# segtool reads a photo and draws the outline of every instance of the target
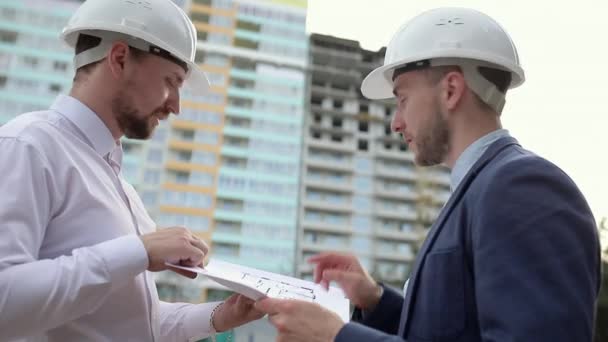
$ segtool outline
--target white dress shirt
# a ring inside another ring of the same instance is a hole
[[[146,270],[148,266],[147,253],[138,235],[154,231],[156,226],[147,213],[135,189],[120,176],[122,151],[101,119],[92,111],[76,99],[68,96],[59,96],[50,110],[23,114],[0,128],[0,341],[14,340],[25,341],[187,341],[207,337],[210,333],[209,316],[216,303],[203,304],[165,303],[159,301],[153,278]]]

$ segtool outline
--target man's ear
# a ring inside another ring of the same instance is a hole
[[[127,61],[130,52],[129,47],[126,43],[119,41],[112,44],[112,45],[108,53],[107,60],[108,65],[113,77],[117,78],[121,78],[124,74],[125,70],[125,64]]]
[[[459,105],[463,101],[467,87],[466,82],[462,73],[458,71],[452,71],[447,73],[444,77],[441,82],[441,101],[445,107],[448,112],[454,111]]]

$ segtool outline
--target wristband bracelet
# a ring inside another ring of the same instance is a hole
[[[213,323],[213,319],[216,313],[224,304],[224,302],[221,302],[213,309],[210,315],[209,321],[209,325],[211,333],[210,337],[212,342],[216,342],[216,337],[217,331]],[[228,342],[230,342],[230,336],[229,334],[227,341]]]

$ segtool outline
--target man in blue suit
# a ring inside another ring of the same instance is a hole
[[[595,305],[600,281],[600,251],[594,219],[584,198],[570,178],[555,165],[525,149],[502,127],[500,119],[507,90],[523,83],[524,76],[514,44],[502,27],[487,15],[469,9],[443,8],[423,13],[401,27],[388,45],[384,65],[370,73],[361,86],[363,94],[372,99],[396,97],[398,106],[391,127],[401,134],[414,153],[416,164],[423,166],[445,164],[451,169],[452,194],[431,228],[414,264],[404,295],[373,281],[353,255],[326,253],[313,257],[316,281],[338,283],[356,307],[352,322],[344,324],[339,317],[315,304],[294,301],[266,299],[256,303],[256,307],[269,314],[279,333],[277,341],[338,342],[456,341],[519,342],[591,342],[593,334]]]

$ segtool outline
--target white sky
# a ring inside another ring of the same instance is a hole
[[[412,1],[398,0],[308,0],[307,32],[320,33],[359,41],[363,48],[375,51],[386,44],[401,24],[424,10],[444,6],[470,7],[484,12],[494,18],[509,32],[517,47],[526,76],[526,82],[507,96],[507,103],[502,116],[503,124],[525,147],[554,162],[573,178],[589,202],[597,221],[608,213],[608,111],[605,105],[608,99],[608,0],[557,1],[543,0],[463,0],[459,1],[437,0]]]

